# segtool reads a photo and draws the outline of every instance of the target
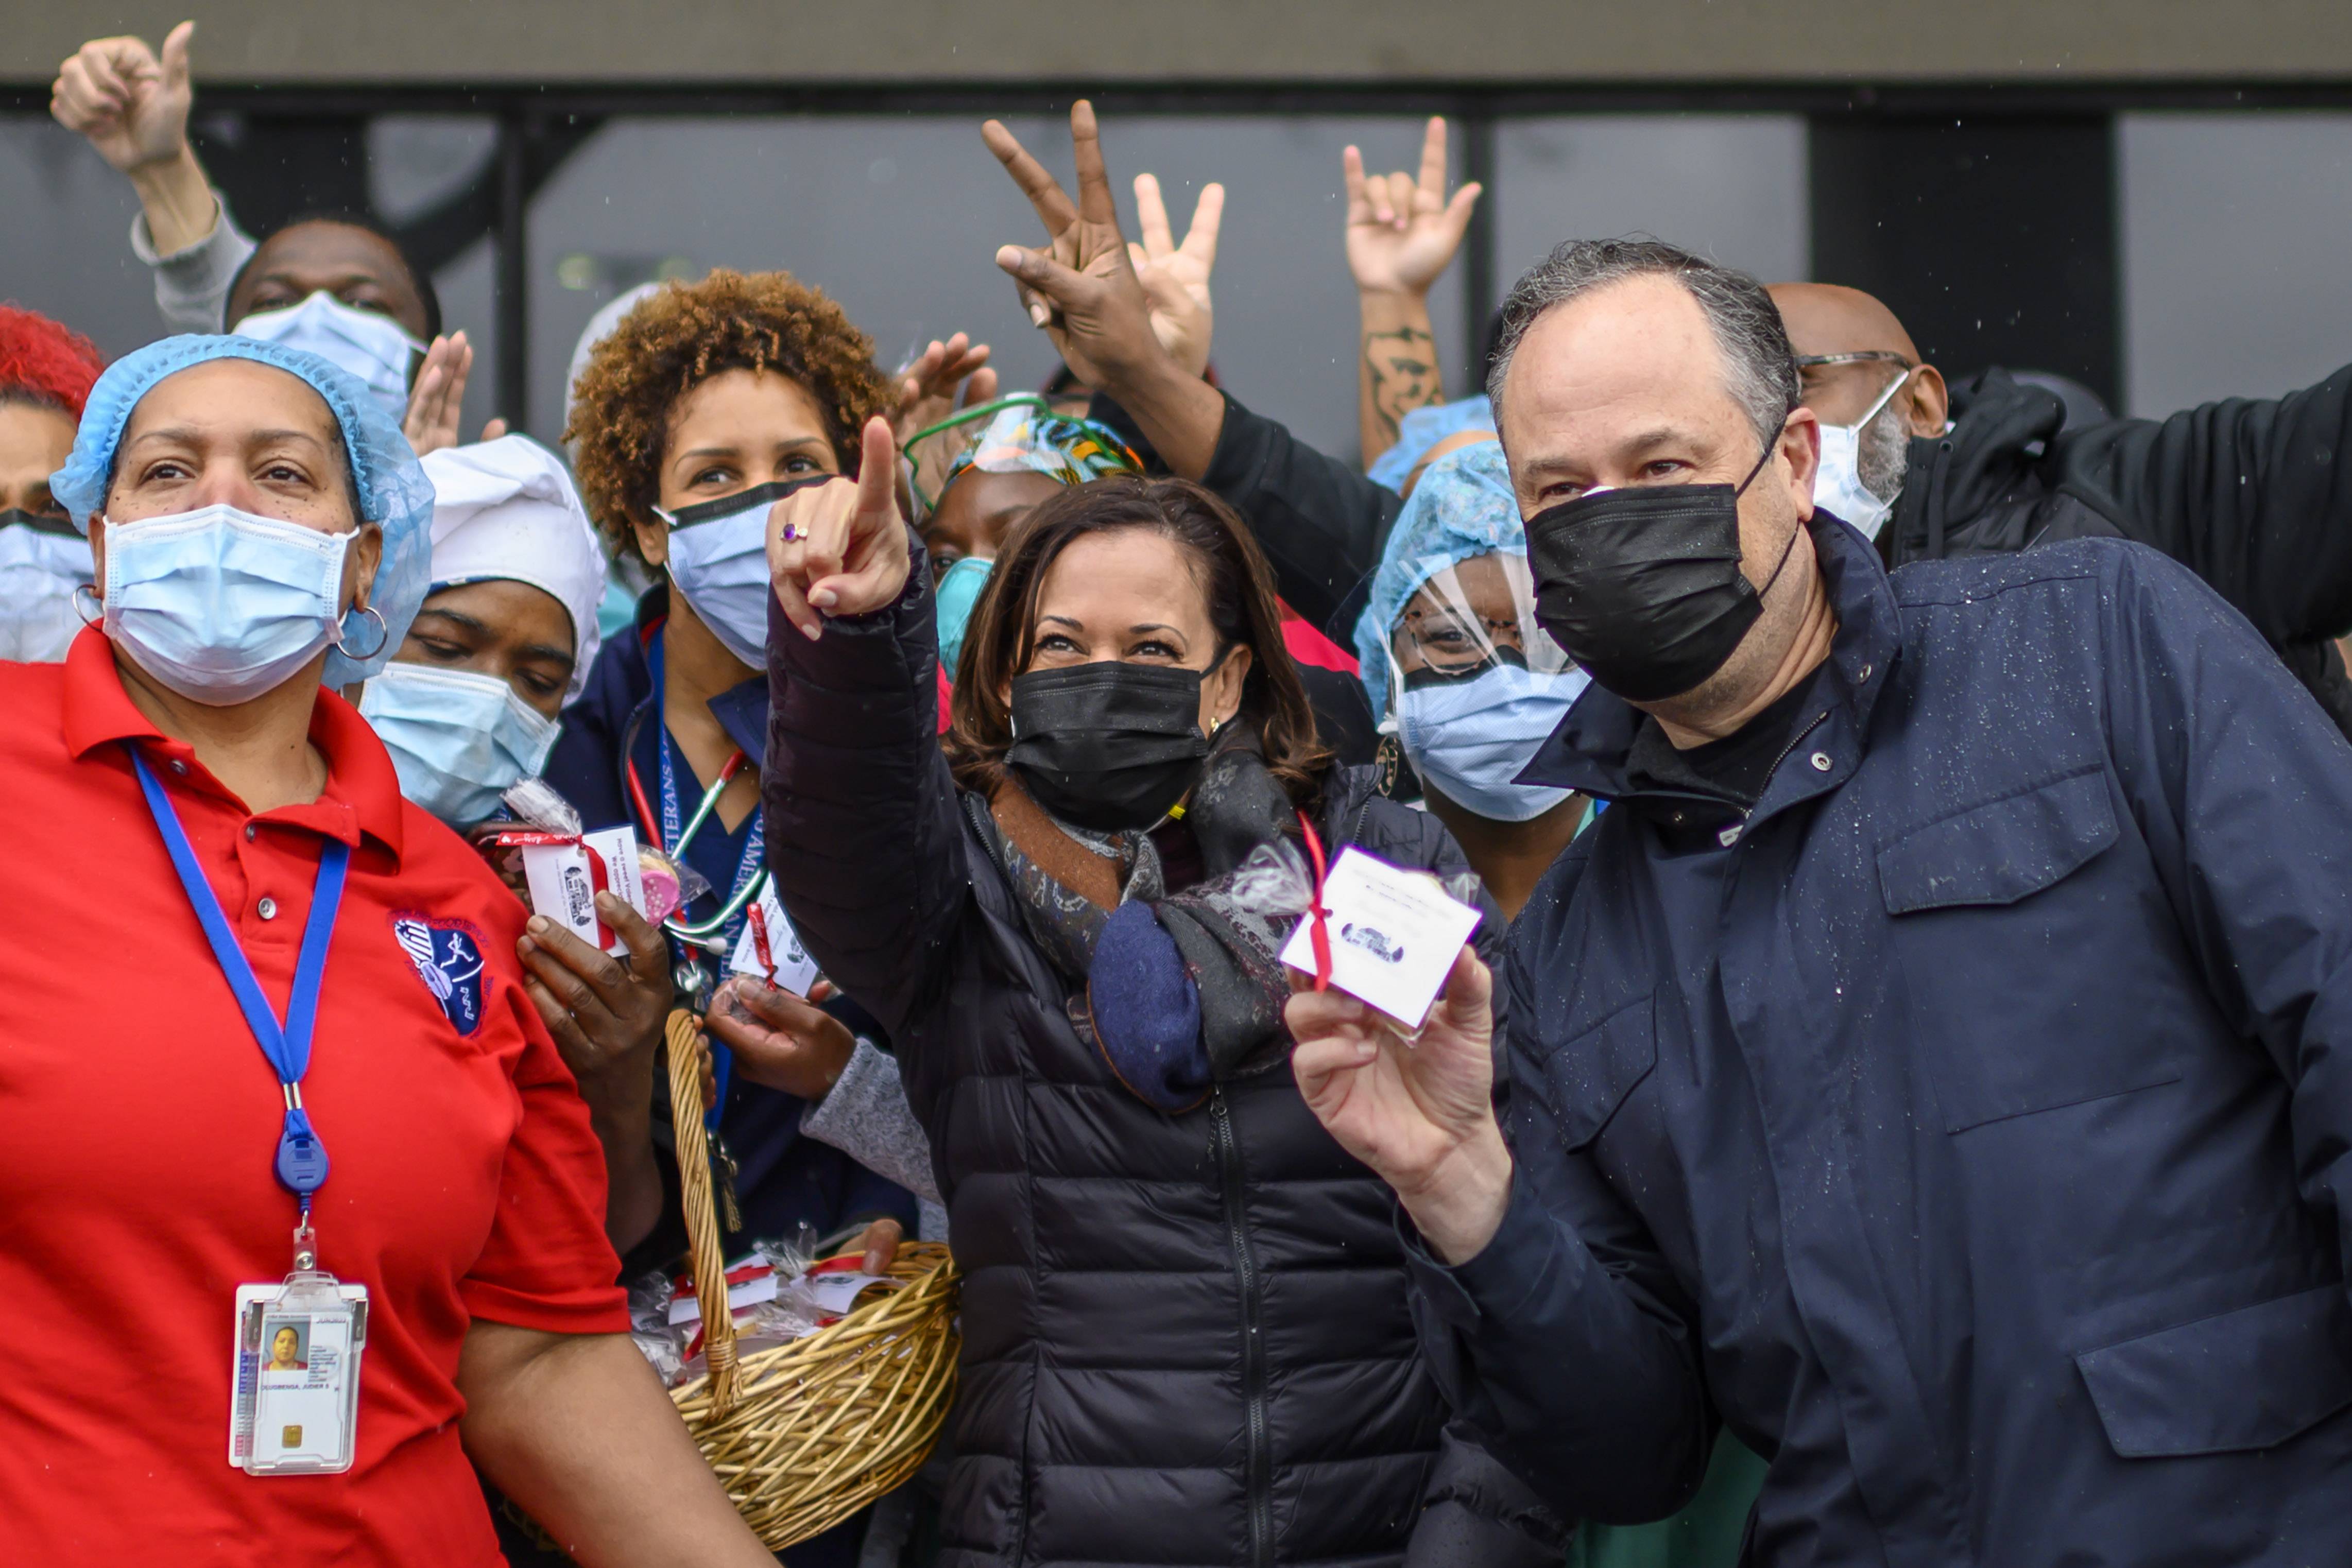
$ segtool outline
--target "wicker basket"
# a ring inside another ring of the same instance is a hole
[[[719,1311],[705,1319],[708,1373],[671,1393],[707,1459],[748,1523],[771,1550],[779,1550],[832,1528],[908,1479],[922,1465],[941,1428],[956,1384],[958,1275],[943,1245],[903,1245],[890,1273],[908,1283],[866,1302],[814,1334],[738,1359],[731,1314]],[[691,1013],[674,1011],[667,1025],[672,1103],[698,1113],[676,1116],[677,1151],[698,1296],[704,1302],[725,1300],[724,1260],[704,1134],[701,1062],[708,1049]]]

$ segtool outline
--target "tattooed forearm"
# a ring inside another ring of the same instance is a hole
[[[1443,392],[1433,334],[1409,327],[1365,336],[1363,346],[1371,406],[1392,442],[1404,415],[1412,411],[1443,402]]]

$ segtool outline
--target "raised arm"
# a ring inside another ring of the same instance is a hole
[[[2153,546],[2190,568],[2277,645],[2336,637],[2352,629],[2352,365],[2318,383],[2275,400],[2234,398],[2206,403],[2163,419],[2115,421],[2061,436],[2049,459],[2059,486],[2082,496],[2111,518],[2126,537]]]
[[[937,741],[936,636],[929,572],[912,570],[920,549],[900,515],[893,490],[897,455],[887,423],[877,417],[864,430],[860,476],[788,496],[771,511],[770,741],[761,781],[769,866],[796,930],[824,972],[898,1038],[942,968],[945,951],[970,894],[954,790]]]
[[[140,199],[142,212],[132,231],[133,250],[156,269],[156,304],[167,325],[184,332],[222,331],[224,306],[234,277],[255,246],[230,220],[187,140],[187,121],[192,103],[189,51],[195,24],[187,20],[166,35],[160,53],[134,36],[92,39],[62,63],[52,89],[51,113],[59,123],[85,137],[106,162],[127,177]]]
[[[1360,307],[1360,421],[1363,463],[1369,465],[1396,442],[1404,414],[1444,401],[1443,381],[1427,294],[1459,249],[1481,186],[1471,183],[1446,198],[1446,122],[1433,116],[1427,123],[1419,179],[1403,172],[1367,178],[1360,149],[1349,145],[1342,154],[1347,199],[1346,249]]]
[[[1097,413],[1149,441],[1174,473],[1205,483],[1249,522],[1277,572],[1277,587],[1286,602],[1343,644],[1351,639],[1360,585],[1370,574],[1401,501],[1352,467],[1299,443],[1277,422],[1252,413],[1185,370],[1160,341],[1129,250],[1120,235],[1091,106],[1081,99],[1071,111],[1080,194],[1076,204],[998,121],[983,128],[988,143],[1031,201],[1052,240],[1045,251],[1005,246],[997,256],[1072,368],[1101,392]]]

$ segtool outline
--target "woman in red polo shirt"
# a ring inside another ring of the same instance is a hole
[[[172,339],[131,354],[100,378],[53,492],[91,536],[100,617],[58,665],[0,664],[0,789],[16,825],[0,946],[0,1523],[12,1560],[477,1565],[499,1560],[468,1457],[588,1563],[771,1563],[730,1507],[632,1343],[602,1222],[604,1176],[583,1106],[520,978],[518,904],[457,836],[404,799],[383,747],[332,689],[371,674],[397,644],[423,594],[431,493],[400,433],[339,370],[301,351],[232,337]],[[53,1347],[103,1322],[102,1352],[62,1372]],[[289,1323],[299,1343],[293,1368],[273,1354]]]

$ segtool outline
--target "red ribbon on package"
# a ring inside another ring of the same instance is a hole
[[[1316,962],[1315,991],[1328,991],[1333,971],[1332,953],[1328,921],[1328,912],[1322,902],[1327,873],[1326,856],[1318,836],[1304,810],[1297,813],[1312,863],[1314,879],[1309,912],[1311,922],[1310,936]]]
[[[593,893],[610,892],[608,867],[604,857],[581,835],[532,830],[502,831],[490,840],[495,846],[504,848],[550,847],[579,847],[588,860]],[[595,945],[601,949],[609,945],[612,935],[599,914],[594,921]]]
[[[754,943],[757,958],[763,971],[766,982],[771,988],[774,988],[776,967],[772,955],[764,911],[761,904],[756,902],[749,908],[748,918]]]

